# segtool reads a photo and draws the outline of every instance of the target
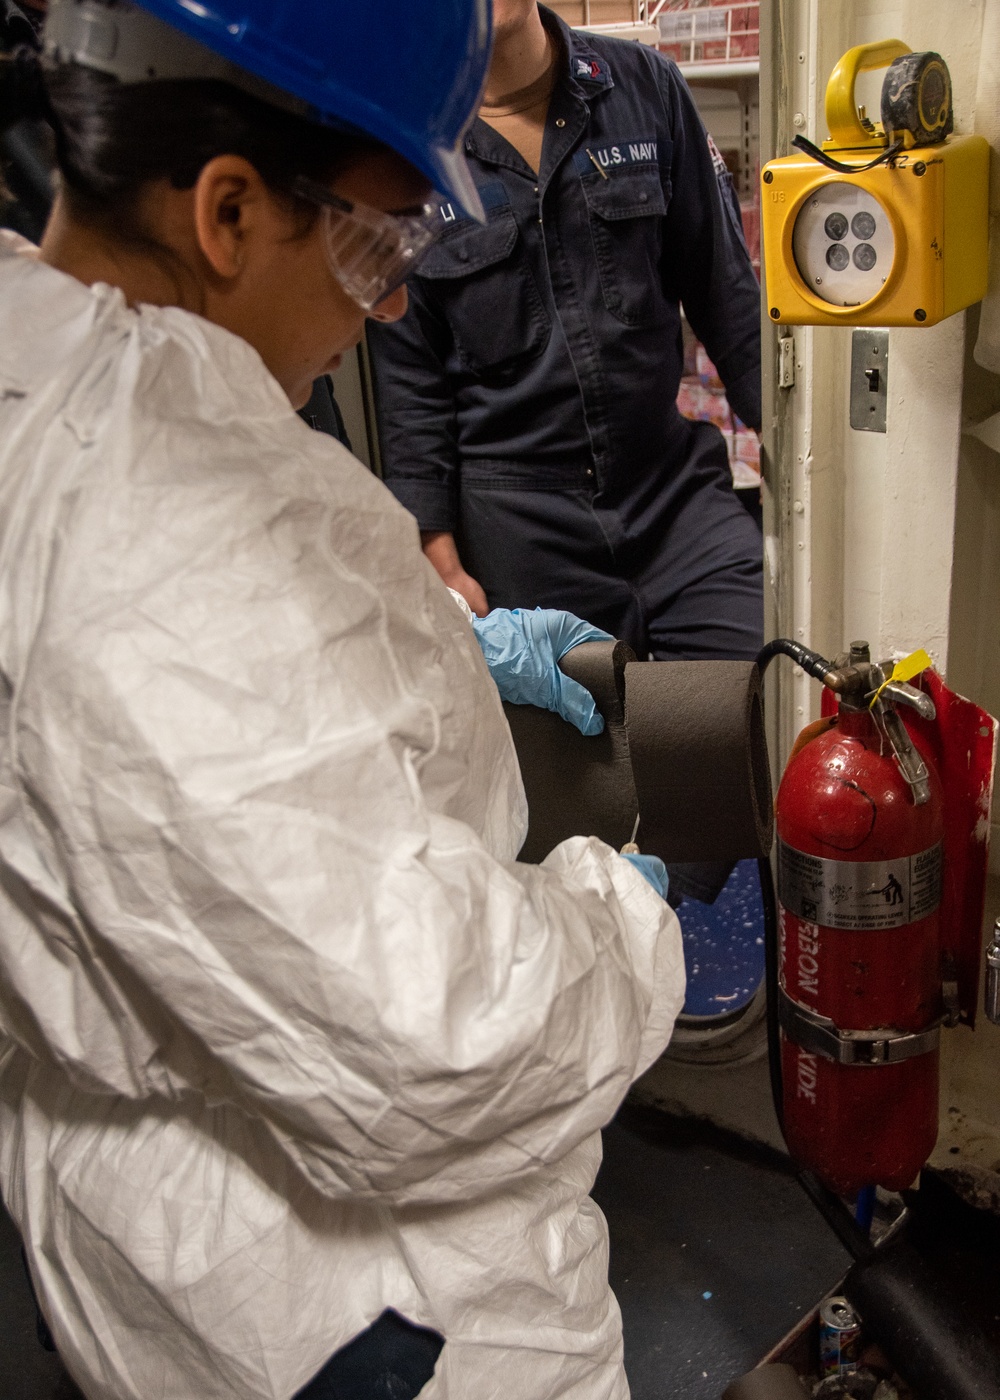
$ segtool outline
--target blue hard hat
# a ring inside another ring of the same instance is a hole
[[[53,53],[115,73],[124,81],[161,76],[201,76],[204,70],[196,55],[163,52],[171,48],[128,20],[138,7],[257,81],[262,94],[286,95],[303,114],[318,122],[363,132],[395,150],[429,178],[433,186],[479,219],[483,217],[481,202],[464,154],[464,133],[478,107],[488,66],[491,32],[491,0],[140,0],[109,7],[93,0],[57,0],[50,4],[45,43]],[[146,68],[144,50],[155,54]]]

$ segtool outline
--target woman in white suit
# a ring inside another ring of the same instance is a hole
[[[611,1400],[626,1396],[618,1310],[607,1283],[606,1225],[588,1195],[600,1159],[600,1132],[633,1079],[664,1047],[684,993],[677,920],[642,871],[593,838],[565,842],[538,868],[515,862],[526,826],[522,788],[499,696],[470,624],[422,556],[416,523],[341,445],[306,428],[293,411],[373,317],[401,315],[407,274],[430,239],[422,207],[432,185],[478,213],[461,143],[488,61],[486,0],[385,0],[377,12],[348,0],[220,0],[210,8],[180,0],[59,0],[50,6],[44,63],[23,52],[0,69],[0,118],[45,114],[55,128],[61,190],[40,251],[5,234],[0,283],[0,1183],[24,1241],[38,1300],[69,1371],[91,1400],[267,1400],[423,1395],[436,1400]]]

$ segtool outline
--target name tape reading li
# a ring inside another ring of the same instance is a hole
[[[826,859],[807,854],[779,841],[778,864],[778,894],[784,908],[804,921],[842,930],[873,931],[902,927],[932,914],[941,901],[942,851],[940,843],[912,856],[873,862],[851,862]]]

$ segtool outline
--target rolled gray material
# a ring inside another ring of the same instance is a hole
[[[808,1400],[808,1394],[793,1367],[784,1363],[771,1363],[757,1368],[731,1383],[723,1393],[722,1400]]]
[[[596,835],[618,849],[631,838],[637,813],[641,815],[638,841],[641,849],[668,862],[734,860],[768,853],[773,825],[770,778],[763,727],[759,674],[751,662],[637,662],[625,643],[585,643],[564,657],[561,668],[591,691],[607,725],[601,736],[585,737],[556,715],[527,706],[505,706],[521,765],[529,806],[529,832],[519,859],[540,862],[558,842],[576,834]]]
[[[537,864],[561,841],[573,835],[595,835],[618,849],[630,839],[638,810],[624,718],[624,670],[635,655],[626,644],[596,642],[579,645],[563,659],[562,670],[589,689],[606,721],[604,732],[587,738],[558,716],[531,706],[504,704],[517,751],[529,806],[529,831],[518,859]]]
[[[633,775],[640,810],[643,851],[673,862],[720,861],[762,856],[769,852],[773,834],[773,802],[764,729],[760,677],[755,663],[736,661],[680,661],[632,663],[625,669],[626,722]]]

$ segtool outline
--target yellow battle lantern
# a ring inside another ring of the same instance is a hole
[[[914,53],[901,41],[892,39],[853,48],[840,59],[829,80],[825,108],[831,136],[820,148],[800,136],[793,141],[800,153],[769,162],[762,171],[762,225],[767,305],[772,321],[792,325],[929,326],[983,298],[987,283],[989,145],[981,136],[953,136],[950,74],[942,58],[936,53]],[[881,98],[882,125],[870,121],[855,104],[854,89],[858,72],[887,67]]]

